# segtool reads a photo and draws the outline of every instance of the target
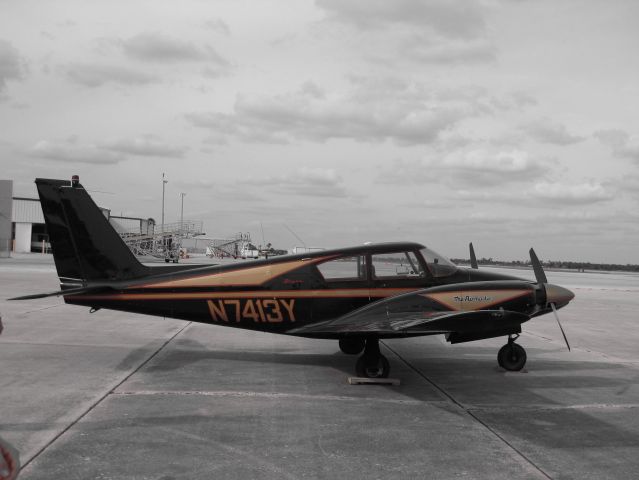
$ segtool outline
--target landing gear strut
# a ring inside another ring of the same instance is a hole
[[[359,377],[372,378],[387,378],[390,371],[390,365],[386,357],[382,355],[379,349],[379,340],[375,337],[366,338],[366,341],[363,355],[359,357],[356,363],[356,372]]]
[[[514,342],[520,335],[515,336],[509,336],[507,345],[506,343],[499,351],[497,358],[499,366],[509,371],[519,371],[524,367],[527,357],[525,349]]]

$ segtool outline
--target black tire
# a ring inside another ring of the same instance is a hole
[[[339,347],[341,351],[345,354],[350,355],[356,355],[360,353],[364,350],[365,346],[365,339],[360,337],[350,337],[348,338],[343,338],[339,339]]]
[[[358,358],[356,365],[356,372],[359,377],[370,378],[388,378],[390,371],[390,365],[386,357],[380,354],[379,356],[372,358],[363,355]]]
[[[526,363],[527,357],[525,349],[516,343],[510,343],[503,346],[498,353],[498,364],[507,371],[520,371]]]

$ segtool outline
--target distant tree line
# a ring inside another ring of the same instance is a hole
[[[555,261],[541,261],[542,265],[547,268],[569,269],[581,271],[586,270],[613,271],[639,272],[639,265],[628,264],[624,265],[618,264],[603,264],[587,262]],[[492,258],[485,258],[477,259],[478,265],[487,265],[513,267],[520,267],[524,268],[531,267],[530,261],[511,261],[495,260]],[[462,259],[450,258],[456,264],[470,264],[470,259]]]

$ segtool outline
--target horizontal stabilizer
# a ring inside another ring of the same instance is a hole
[[[55,296],[68,295],[78,294],[95,293],[109,289],[111,287],[101,286],[94,286],[88,287],[74,288],[45,293],[35,294],[23,296],[7,299],[8,300],[26,300],[37,299]]]

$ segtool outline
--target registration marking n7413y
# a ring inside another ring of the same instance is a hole
[[[214,322],[234,322],[239,323],[244,320],[251,320],[256,323],[269,323],[296,322],[294,311],[295,299],[218,299],[216,300],[207,300],[208,307],[211,317]]]

